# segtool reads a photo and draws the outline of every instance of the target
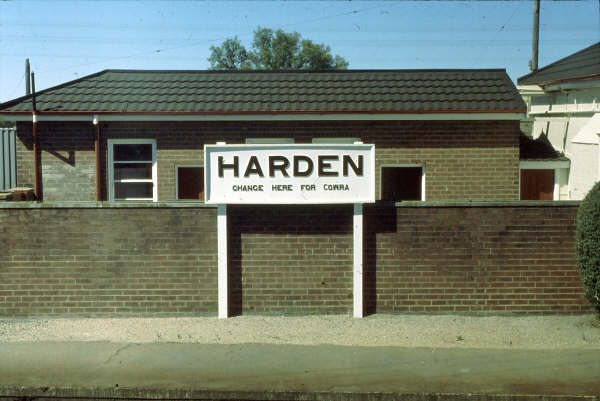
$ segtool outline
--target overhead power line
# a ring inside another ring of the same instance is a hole
[[[225,40],[228,38],[217,38],[213,39],[206,39],[199,41],[188,42],[188,43],[175,46],[157,48],[150,50],[146,50],[134,53],[124,56],[118,56],[98,61],[74,65],[58,69],[54,68],[40,71],[43,72],[50,71],[57,72],[99,64],[109,61],[120,60],[147,55],[155,54],[184,48],[210,44],[216,42]],[[315,22],[335,18],[362,13],[386,7],[390,7],[394,5],[394,3],[387,3],[377,6],[334,14],[327,16],[319,17],[282,25],[280,27],[285,28],[297,25]]]

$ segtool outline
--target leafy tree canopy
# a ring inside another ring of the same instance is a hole
[[[348,62],[338,55],[332,55],[330,47],[323,44],[317,44],[307,39],[302,39],[298,32],[287,33],[280,29],[276,31],[259,26],[254,32],[254,36],[252,44],[252,50],[247,51],[237,37],[227,39],[218,47],[210,46],[211,55],[208,59],[213,70],[236,70],[253,69],[276,70],[319,70],[344,69],[348,68]]]
[[[576,240],[577,264],[580,272],[584,287],[585,295],[592,305],[600,312],[600,182],[597,182],[589,192],[581,203],[578,209],[577,219]]]

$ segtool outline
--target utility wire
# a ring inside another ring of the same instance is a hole
[[[75,65],[59,69],[54,68],[50,69],[40,70],[40,72],[45,72],[49,71],[58,72],[77,68],[86,67],[91,65],[102,64],[111,61],[125,59],[152,54],[158,54],[162,52],[189,47],[208,44],[228,39],[226,38],[216,38],[214,39],[202,40],[175,46],[142,51],[124,56],[119,56],[106,59],[106,58],[101,61],[87,63]],[[281,25],[282,28],[325,20],[350,15],[355,15],[361,13],[370,11],[384,7],[388,7],[394,5],[393,3],[386,3],[381,5],[337,14],[300,21],[293,23]]]
[[[522,6],[523,2],[518,2],[513,12],[507,20],[501,26],[493,37],[484,48],[480,55],[479,59],[476,62],[476,64],[480,64],[480,63],[483,59],[483,57],[487,51],[488,51],[491,44],[497,39],[499,35],[509,23],[520,8]]]
[[[11,99],[15,96],[13,96],[18,87],[20,86],[23,81],[24,83],[25,74],[24,72],[20,79],[17,83],[16,85],[12,90],[8,96],[9,99]]]

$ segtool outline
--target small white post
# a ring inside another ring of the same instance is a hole
[[[355,318],[360,318],[364,317],[364,300],[363,259],[363,204],[358,203],[354,204],[353,225],[353,314]]]
[[[559,200],[560,198],[560,169],[555,167],[554,172],[554,181],[553,196],[553,200]]]
[[[225,319],[229,317],[228,308],[228,295],[229,291],[228,278],[228,248],[227,244],[228,240],[227,223],[227,205],[223,204],[219,204],[217,211],[217,229],[218,251],[218,319]]]

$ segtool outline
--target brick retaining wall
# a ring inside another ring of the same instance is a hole
[[[368,310],[383,312],[480,312],[578,312],[589,310],[590,306],[582,296],[582,283],[576,267],[575,242],[575,230],[576,206],[507,206],[503,207],[404,207],[370,210],[366,219],[367,256],[365,265]]]
[[[211,208],[41,208],[37,209],[0,209],[1,235],[0,242],[4,248],[0,255],[0,316],[110,315],[114,314],[129,315],[179,314],[215,311],[217,306],[216,211]]]
[[[35,316],[186,315],[202,313],[217,314],[217,268],[216,209],[201,205],[153,204],[136,207],[89,203],[69,206],[49,203],[40,205],[25,202],[7,204],[0,209],[0,244],[0,316]],[[368,312],[531,312],[564,313],[590,311],[591,307],[582,296],[581,282],[575,264],[574,243],[576,203],[513,203],[486,206],[414,204],[407,206],[373,206],[365,208],[365,295]],[[272,207],[231,207],[229,211],[231,304],[234,313],[348,313],[352,308],[352,209],[348,206]]]
[[[253,312],[336,313],[344,313],[352,310],[353,294],[352,265],[353,261],[352,208],[335,206],[319,207],[279,207],[230,208],[231,219],[230,232],[232,283],[232,297],[234,309],[242,307],[242,311]]]

